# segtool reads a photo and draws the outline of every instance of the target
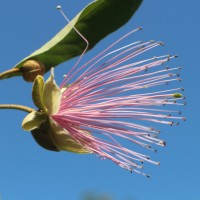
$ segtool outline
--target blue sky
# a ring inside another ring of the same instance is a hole
[[[91,56],[127,32],[139,26],[144,27],[142,31],[131,37],[130,42],[140,39],[145,40],[153,39],[164,42],[166,46],[153,51],[151,56],[169,53],[178,54],[179,58],[172,62],[172,66],[184,66],[181,75],[182,81],[181,85],[186,89],[184,93],[187,97],[187,105],[181,109],[188,120],[177,127],[161,126],[162,132],[161,137],[165,139],[168,145],[164,148],[159,148],[159,152],[152,156],[161,162],[160,166],[145,165],[145,171],[151,174],[151,180],[136,174],[131,174],[109,161],[103,161],[92,155],[78,155],[66,152],[56,153],[44,150],[34,142],[30,134],[21,129],[21,122],[25,116],[24,112],[9,110],[1,110],[0,159],[0,191],[3,200],[10,199],[31,200],[80,199],[86,192],[93,192],[99,194],[107,194],[117,200],[155,200],[159,199],[166,200],[170,199],[193,200],[199,200],[200,196],[200,174],[199,143],[200,139],[199,128],[199,115],[200,111],[199,100],[199,76],[200,72],[199,59],[200,33],[199,20],[200,16],[199,12],[200,2],[195,0],[186,1],[176,0],[161,1],[155,0],[151,1],[145,0],[134,17],[121,29],[108,37],[95,47],[87,56]],[[65,13],[72,19],[86,4],[92,1],[70,0],[51,1],[43,0],[27,1],[23,0],[19,1],[2,0],[0,10],[0,22],[1,26],[0,39],[0,50],[1,54],[0,71],[4,71],[10,68],[42,45],[58,32],[66,23],[60,14],[55,9],[56,5],[61,4]],[[25,83],[20,77],[0,81],[0,88],[1,94],[0,103],[7,103],[24,104],[33,108],[31,97],[31,83]],[[62,64],[56,71],[56,79],[61,83],[62,75],[66,72],[65,68],[73,66],[75,60]]]

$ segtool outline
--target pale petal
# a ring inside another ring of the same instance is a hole
[[[64,93],[66,90],[70,85],[71,84],[69,84],[65,85],[63,88],[62,86],[61,93]]]
[[[54,71],[52,67],[51,72],[51,74],[49,78],[47,80],[44,86],[44,90],[43,94],[44,104],[47,109],[48,114],[50,115],[55,114],[59,111],[60,105],[62,94],[60,90],[60,89],[56,83],[54,79]]]
[[[69,152],[80,153],[91,153],[80,144],[75,141],[66,130],[59,126],[57,123],[50,119],[51,129],[49,131],[49,135],[50,133],[53,141],[58,150],[71,151]]]
[[[36,111],[32,111],[34,112],[29,113],[24,119],[22,123],[22,128],[27,131],[30,131],[37,128],[43,123],[46,121],[47,121],[47,115],[43,113],[40,113]]]

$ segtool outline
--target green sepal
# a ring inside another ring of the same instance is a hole
[[[57,148],[53,142],[53,141],[49,133],[51,129],[50,125],[49,120],[48,120],[43,123],[37,128],[31,131],[31,133],[33,137],[37,143],[39,145],[45,149],[52,151],[57,151],[57,152],[61,150],[57,149]]]
[[[75,153],[84,154],[91,153],[81,145],[74,140],[72,138],[68,132],[61,127],[52,120],[48,119],[45,122],[41,123],[41,125],[35,129],[31,131],[31,133],[36,142],[42,147],[48,150],[55,151],[67,151]]]
[[[41,110],[45,111],[46,109],[44,105],[43,93],[44,87],[44,78],[40,75],[38,75],[34,81],[33,84],[32,93],[32,97],[33,101],[37,108],[39,108]]]
[[[47,116],[46,114],[35,111],[34,111],[30,113],[24,118],[24,119],[22,123],[22,128],[27,131],[30,131],[39,127],[40,125],[46,121],[47,121]]]

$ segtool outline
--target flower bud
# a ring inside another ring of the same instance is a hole
[[[35,79],[37,75],[41,75],[43,76],[45,72],[45,68],[43,64],[41,62],[33,60],[29,60],[27,61],[23,64],[23,65],[21,69],[22,75],[24,80],[29,82],[33,82]]]

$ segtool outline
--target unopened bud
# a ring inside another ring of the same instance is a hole
[[[37,75],[41,75],[43,76],[45,72],[45,68],[43,64],[41,62],[33,60],[29,60],[25,62],[21,68],[22,75],[25,81],[32,82],[34,81]]]

